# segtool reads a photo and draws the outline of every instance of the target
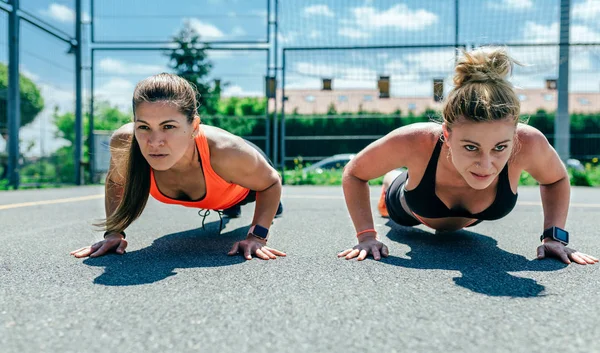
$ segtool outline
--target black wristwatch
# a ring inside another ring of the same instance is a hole
[[[568,246],[569,238],[569,233],[565,230],[558,227],[550,227],[544,231],[540,238],[541,241],[546,238],[550,238],[561,243],[566,246],[567,244]]]
[[[124,231],[119,232],[107,231],[104,234],[104,238],[106,238],[106,236],[113,233],[117,233],[123,235],[123,239],[127,238],[126,237],[126,235]]]
[[[248,235],[252,235],[262,240],[267,241],[269,230],[268,228],[263,227],[259,225],[253,225],[249,230]]]

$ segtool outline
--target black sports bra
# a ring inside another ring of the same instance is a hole
[[[449,208],[438,198],[435,192],[435,186],[437,163],[443,142],[439,140],[435,147],[424,175],[418,186],[412,190],[404,190],[405,199],[410,210],[419,216],[427,218],[437,218],[458,217],[471,218],[481,220],[497,220],[507,215],[514,207],[516,203],[518,195],[512,193],[508,176],[508,162],[499,175],[495,200],[488,208],[481,212],[473,214],[461,206]]]

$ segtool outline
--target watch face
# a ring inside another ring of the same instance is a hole
[[[565,243],[568,243],[569,239],[568,232],[557,227],[555,229],[555,234],[554,232],[555,239]]]
[[[255,225],[252,230],[252,234],[261,238],[266,239],[268,234],[268,229],[263,227],[259,225]]]

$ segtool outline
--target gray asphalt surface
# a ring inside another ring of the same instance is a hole
[[[600,313],[600,266],[567,266],[555,260],[534,260],[543,220],[538,188],[520,188],[519,204],[509,216],[496,222],[485,222],[466,231],[436,235],[424,227],[404,228],[375,216],[376,227],[390,250],[390,257],[381,261],[348,261],[335,257],[338,252],[355,245],[354,231],[343,200],[341,187],[284,187],[284,217],[275,220],[269,245],[288,253],[288,257],[273,261],[249,260],[225,255],[233,243],[246,235],[254,206],[244,206],[242,218],[228,221],[220,235],[217,214],[209,215],[205,231],[195,210],[150,201],[144,215],[127,230],[129,246],[124,256],[113,255],[92,259],[77,259],[68,255],[70,251],[97,241],[103,236],[90,225],[104,215],[102,197],[51,204],[27,204],[21,208],[7,205],[103,194],[103,187],[92,187],[0,193],[0,353],[25,352],[410,352],[600,352],[600,330],[597,317]],[[600,256],[600,189],[574,188],[568,224],[572,247],[595,256]],[[374,186],[371,193],[374,213],[380,189]]]

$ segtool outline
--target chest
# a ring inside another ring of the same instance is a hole
[[[438,183],[436,180],[435,193],[439,200],[449,209],[463,209],[472,214],[476,214],[482,212],[491,206],[494,202],[497,196],[498,178],[496,178],[487,188],[479,190],[468,187],[458,187],[446,184],[442,182]]]
[[[155,173],[155,179],[156,185],[162,194],[169,198],[182,201],[198,201],[204,198],[207,189],[204,174],[201,167],[183,175],[178,175],[163,173]]]

